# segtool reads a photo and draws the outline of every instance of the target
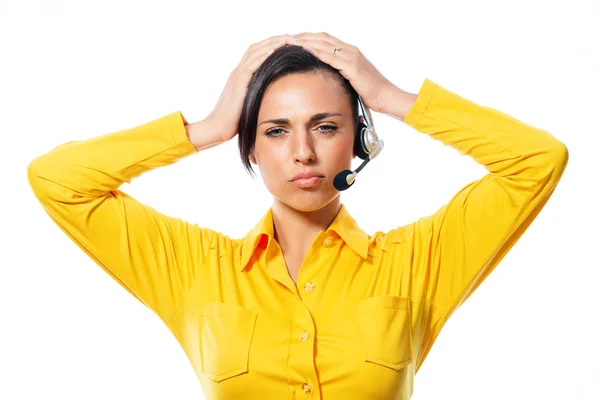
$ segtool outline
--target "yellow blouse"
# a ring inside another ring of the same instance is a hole
[[[426,78],[404,123],[468,155],[490,172],[459,190],[453,198],[433,214],[386,232],[364,233],[343,205],[330,227],[315,237],[300,270],[297,285],[290,279],[279,244],[274,240],[271,207],[245,237],[236,240],[209,228],[160,213],[119,190],[121,184],[157,167],[168,165],[197,152],[187,136],[182,112],[175,112],[139,126],[84,140],[67,142],[34,159],[28,167],[28,179],[36,197],[59,228],[115,280],[162,319],[179,342],[195,370],[207,399],[409,399],[413,391],[413,379],[447,320],[493,270],[537,216],[557,186],[569,159],[566,146],[546,131],[528,125],[494,109],[474,104]]]

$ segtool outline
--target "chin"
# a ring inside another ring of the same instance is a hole
[[[279,201],[290,207],[302,212],[313,212],[319,210],[327,205],[339,195],[338,191],[332,188],[332,190],[325,190],[321,188],[316,189],[294,188],[286,192],[284,196],[275,196]]]

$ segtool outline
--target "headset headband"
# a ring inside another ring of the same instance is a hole
[[[370,112],[371,111],[367,108],[366,108],[360,96],[358,96],[358,99],[359,107],[361,110],[361,112],[364,117],[366,121],[368,126],[374,128],[374,126]]]

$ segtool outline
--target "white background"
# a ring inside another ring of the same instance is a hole
[[[84,139],[140,124],[180,109],[190,123],[205,117],[213,108],[229,75],[251,43],[279,34],[324,31],[358,47],[387,78],[404,90],[416,93],[426,78],[474,102],[497,109],[547,131],[567,145],[570,160],[559,186],[536,220],[490,276],[448,321],[415,379],[414,400],[437,399],[600,399],[599,302],[598,163],[600,88],[599,4],[594,1],[374,1],[363,2],[311,1],[194,2],[190,1],[4,1],[0,1],[0,95],[2,248],[0,262],[0,399],[201,399],[202,389],[181,347],[160,320],[108,276],[55,225],[36,200],[27,181],[26,168],[32,159],[67,141]],[[384,151],[359,174],[355,186],[341,197],[362,228],[369,233],[387,230],[434,212],[468,182],[482,177],[487,171],[472,159],[386,115],[373,113],[375,125],[386,145]],[[121,187],[124,191],[160,211],[240,238],[255,224],[273,201],[258,175],[255,181],[246,174],[239,158],[236,139],[148,173]]]

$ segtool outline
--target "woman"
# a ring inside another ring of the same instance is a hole
[[[417,95],[394,86],[353,46],[325,33],[274,36],[251,46],[233,71],[214,110],[203,120],[190,125],[179,111],[138,126],[87,140],[68,142],[33,160],[28,169],[29,182],[44,208],[63,231],[104,270],[163,320],[186,352],[208,398],[247,399],[409,399],[413,391],[413,379],[447,319],[486,278],[535,219],[559,182],[568,161],[567,147],[550,134],[489,107],[480,106],[426,79]],[[387,114],[469,156],[486,167],[490,173],[460,189],[452,199],[433,214],[387,232],[365,233],[346,210],[333,183],[334,176],[351,166],[358,120],[357,97],[370,109]],[[273,205],[243,239],[233,239],[217,231],[159,213],[119,190],[120,185],[144,173],[232,139],[237,133],[243,165],[251,172],[255,164],[274,198]],[[295,175],[315,172],[319,177],[298,182]]]

